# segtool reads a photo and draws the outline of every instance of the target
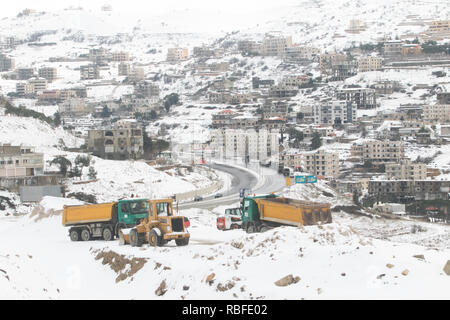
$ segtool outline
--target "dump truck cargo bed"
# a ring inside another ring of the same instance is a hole
[[[278,197],[276,198],[263,198],[254,200],[258,207],[260,221],[267,221],[295,226],[302,225],[313,225],[327,223],[332,223],[330,204],[325,203],[321,203],[291,199],[287,198]]]
[[[62,222],[64,226],[68,226],[73,225],[90,223],[99,222],[111,221],[113,218],[113,207],[115,203],[104,203],[100,204],[81,205],[75,206],[65,206],[63,212],[63,217]]]

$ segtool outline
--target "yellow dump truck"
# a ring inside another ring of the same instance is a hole
[[[69,206],[64,206],[62,218],[62,224],[67,227],[70,227],[69,231],[69,235],[72,241],[77,241],[81,240],[86,241],[90,240],[96,237],[100,237],[107,241],[112,240],[118,235],[119,229],[123,228],[127,228],[135,226],[148,216],[149,208],[148,199],[131,199],[127,200],[120,200],[117,202]]]
[[[263,196],[245,197],[241,201],[242,223],[242,228],[249,233],[258,232],[262,232],[272,227],[280,225],[290,225],[294,226],[323,224],[332,222],[330,204],[326,203],[321,203],[284,198],[272,194]]]
[[[171,198],[167,199],[149,200],[149,214],[148,218],[144,219],[140,224],[135,227],[126,229],[121,229],[119,232],[119,245],[130,244],[133,246],[140,247],[143,243],[147,243],[153,246],[162,246],[174,239],[178,247],[188,245],[190,236],[189,232],[187,230],[189,223],[188,219],[182,216],[173,216],[173,202]]]

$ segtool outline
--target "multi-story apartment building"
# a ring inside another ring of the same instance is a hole
[[[103,158],[116,160],[137,159],[142,158],[144,154],[143,147],[143,129],[133,120],[124,119],[117,122],[114,127],[96,130],[89,130],[87,139],[88,151],[92,152],[93,155]]]
[[[351,123],[356,120],[356,113],[357,109],[352,102],[348,101],[330,101],[328,102],[324,102],[319,105],[313,106],[314,123],[319,124],[328,124],[333,125],[338,124]]]
[[[320,149],[321,150],[315,151],[296,153],[287,153],[280,155],[280,162],[284,167],[288,167],[315,175],[320,176],[337,178],[340,174],[339,163],[339,157],[337,153],[326,152]]]
[[[127,61],[130,59],[130,56],[128,52],[124,52],[120,51],[122,52],[113,52],[111,56],[112,61],[120,62]]]
[[[272,97],[278,98],[293,97],[297,95],[300,89],[296,86],[287,85],[283,83],[282,83],[269,87],[269,96]]]
[[[385,164],[386,175],[388,179],[403,180],[425,180],[427,177],[427,165],[423,163],[414,163],[407,159],[403,159],[396,163],[389,163]]]
[[[383,62],[383,58],[379,57],[373,57],[369,56],[369,57],[360,58],[358,61],[358,71],[361,72],[377,71],[382,69]]]
[[[274,129],[270,130],[266,129],[215,129],[211,134],[211,147],[221,156],[225,158],[238,158],[252,160],[264,160],[279,152],[279,130]]]
[[[134,93],[136,96],[145,97],[159,97],[160,91],[159,86],[151,82],[147,81],[141,81],[136,84],[136,85],[134,89]]]
[[[186,48],[169,48],[167,54],[167,61],[171,62],[175,62],[187,60],[188,56],[188,49]]]
[[[27,80],[33,77],[34,77],[34,69],[32,68],[18,68],[17,70],[17,74],[18,80]]]
[[[23,82],[20,82],[16,83],[16,93],[20,96],[29,96],[34,94],[35,93],[34,86],[33,84]]]
[[[44,78],[49,82],[52,82],[57,79],[57,69],[53,67],[43,67],[38,70],[38,73],[39,77]]]
[[[266,35],[263,41],[261,48],[261,55],[266,56],[273,56],[284,57],[286,54],[287,48],[292,47],[292,37],[290,36],[287,37],[279,36]]]
[[[261,44],[251,40],[242,40],[238,42],[238,50],[243,53],[246,54],[252,54],[257,55],[261,53]]]
[[[61,114],[65,114],[78,115],[87,113],[91,111],[91,110],[84,99],[80,98],[72,98],[65,101],[61,104],[59,106],[59,111]]]
[[[344,100],[349,101],[355,104],[358,109],[372,109],[377,107],[376,100],[376,93],[375,89],[367,88],[341,88],[336,91],[336,96],[337,100]]]
[[[415,200],[435,200],[440,199],[445,200],[449,200],[450,180],[439,181],[441,180],[370,180],[368,190],[369,194],[377,198],[388,197],[395,197],[398,199],[409,197],[414,197]]]
[[[332,81],[340,81],[344,80],[349,77],[356,75],[358,70],[358,65],[357,61],[351,59],[345,54],[333,53],[331,54],[322,54],[319,59],[321,75],[328,78]]]
[[[121,76],[128,76],[130,73],[131,69],[130,64],[121,62],[118,66],[118,75]]]
[[[224,52],[223,49],[217,49],[211,48],[207,46],[202,46],[198,47],[194,47],[193,50],[193,55],[196,57],[211,58],[216,57],[220,57],[222,56]]]
[[[450,92],[441,92],[437,93],[437,100],[438,104],[450,104]]]
[[[445,123],[450,122],[450,104],[436,104],[432,105],[425,105],[423,110],[424,120],[430,122]]]
[[[275,81],[271,79],[269,79],[263,80],[257,77],[253,77],[252,80],[252,88],[255,89],[264,88],[268,88],[274,85],[275,83]]]
[[[310,77],[306,75],[302,75],[298,76],[284,76],[280,83],[282,86],[295,87],[299,88],[305,85],[310,83]]]
[[[215,129],[223,128],[236,129],[242,129],[252,127],[256,127],[261,120],[257,117],[246,116],[228,109],[212,115],[212,128]]]
[[[39,78],[33,78],[29,79],[28,83],[34,86],[34,93],[37,93],[42,92],[47,89],[47,81],[45,78],[41,78],[37,77]]]
[[[265,118],[275,117],[279,117],[286,118],[288,114],[289,110],[289,107],[287,102],[286,101],[278,100],[266,99],[263,104],[262,109],[264,117]]]
[[[432,21],[430,26],[429,27],[429,31],[433,32],[437,32],[446,31],[450,30],[450,20],[443,20],[439,21]]]
[[[91,65],[85,65],[80,67],[80,79],[82,80],[86,80],[99,79],[100,77],[100,71],[98,65],[94,64],[89,64]]]
[[[391,40],[385,42],[383,47],[383,51],[385,56],[391,56],[389,57],[396,56],[400,56],[402,53],[403,41],[399,40]]]
[[[0,178],[21,177],[35,176],[44,174],[44,155],[41,153],[35,153],[33,148],[22,146],[13,146],[5,144],[6,145],[0,145]]]
[[[135,81],[135,82],[144,80],[145,79],[145,75],[144,68],[140,67],[133,67],[128,77],[130,81]]]
[[[306,46],[291,46],[286,49],[286,53],[285,55],[288,60],[312,60],[320,54],[320,49],[314,47]]]
[[[0,72],[9,71],[13,70],[15,67],[15,60],[3,54],[0,54]]]
[[[398,141],[380,140],[365,140],[360,143],[356,143],[351,146],[351,156],[354,157],[359,158],[363,161],[382,162],[397,162],[405,157],[404,147],[402,142]]]

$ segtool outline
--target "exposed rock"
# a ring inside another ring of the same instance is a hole
[[[184,292],[185,291],[189,290],[190,287],[186,285],[184,285],[183,288]]]
[[[223,292],[229,290],[234,287],[235,283],[233,281],[229,281],[224,285],[220,283],[217,286],[217,290]]]
[[[401,274],[405,276],[409,274],[409,270],[405,269]]]
[[[155,293],[157,296],[161,296],[165,294],[167,291],[166,287],[166,283],[164,279],[156,290]]]
[[[448,275],[450,275],[450,261],[449,259],[443,269],[444,272]]]
[[[210,273],[212,274],[208,275],[205,281],[206,283],[211,284],[215,276],[215,273]]]
[[[231,246],[235,247],[233,248],[242,249],[244,246],[245,245],[241,242],[232,241]]]
[[[418,259],[421,260],[425,260],[425,258],[423,254],[419,254],[421,255],[414,255],[413,257]]]
[[[275,285],[280,286],[287,286],[291,284],[296,283],[299,281],[300,281],[300,277],[296,276],[295,279],[292,274],[291,274],[282,278],[275,282]]]
[[[393,269],[394,265],[389,263],[385,265],[387,266],[386,267],[391,269],[392,267]]]
[[[386,274],[381,274],[377,276],[377,279],[382,279],[385,275]]]

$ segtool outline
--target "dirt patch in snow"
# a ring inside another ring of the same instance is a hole
[[[92,250],[92,253],[95,254],[95,260],[99,260],[102,259],[102,265],[108,265],[112,270],[118,274],[115,281],[117,283],[131,277],[144,267],[148,260],[149,259],[143,258],[128,258],[124,255],[121,255],[113,251],[109,250]]]
[[[45,218],[48,218],[54,216],[61,216],[62,212],[62,210],[55,210],[51,209],[47,210],[42,206],[38,204],[33,209],[30,215],[30,218],[36,217],[34,219],[35,222],[37,222]]]

